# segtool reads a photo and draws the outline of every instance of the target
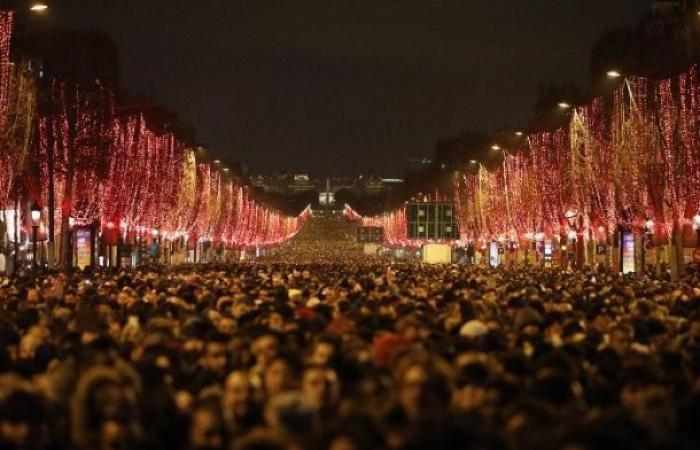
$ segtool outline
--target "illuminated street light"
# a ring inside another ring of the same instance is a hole
[[[516,136],[521,137],[522,137],[524,133],[521,131],[516,131],[515,134]]]
[[[495,145],[490,148],[495,152],[502,152],[504,156],[504,165],[505,163],[505,157],[513,156],[507,151],[507,150],[497,145]]]
[[[557,104],[560,109],[567,109],[571,108],[571,105],[569,103],[565,102],[561,102]]]
[[[40,224],[41,214],[41,208],[37,205],[35,204],[31,206],[31,216],[32,226],[36,226],[37,228]]]
[[[38,231],[41,221],[41,208],[37,204],[33,204],[30,210],[31,214],[32,236],[32,265],[34,272],[38,268],[37,255],[37,249]]]
[[[220,164],[221,162],[221,161],[217,159],[217,160],[212,161],[216,164]]]
[[[480,161],[472,159],[468,162],[472,165],[476,165],[477,166],[479,171],[484,170],[485,170],[484,166],[483,165]]]
[[[609,78],[614,79],[619,78],[622,76],[620,72],[616,70],[611,70],[607,72],[608,79]]]
[[[48,9],[48,5],[44,3],[35,3],[30,7],[30,11],[35,12],[42,12],[47,10]]]
[[[223,168],[223,171],[228,173],[230,169],[228,168]]]

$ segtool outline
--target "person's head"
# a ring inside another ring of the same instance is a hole
[[[414,365],[407,368],[401,375],[398,381],[399,386],[398,400],[407,415],[412,416],[418,416],[421,409],[421,398],[428,379],[428,374],[426,370],[419,365]]]
[[[334,408],[338,400],[339,390],[339,382],[335,371],[325,366],[319,365],[313,365],[306,368],[303,373],[301,386],[303,394],[320,410],[328,412]]]
[[[20,341],[20,336],[15,327],[10,321],[0,322],[0,347],[5,348],[8,354],[11,359],[17,359],[18,349]]]
[[[234,319],[230,317],[223,317],[218,320],[216,325],[218,331],[222,333],[230,336],[235,332],[236,328],[236,323]]]
[[[633,339],[633,330],[630,326],[619,325],[613,327],[610,331],[608,336],[609,342],[609,346],[621,355],[624,355],[628,351]]]
[[[295,391],[288,391],[276,395],[270,399],[267,403],[264,414],[267,425],[273,429],[286,434],[291,437],[297,437],[308,436],[316,430],[319,418],[316,406],[305,397],[301,392]]]
[[[191,416],[189,432],[189,448],[199,450],[215,450],[224,448],[224,435],[223,422],[218,404],[212,399],[195,405]]]
[[[336,344],[329,339],[322,339],[315,342],[312,347],[311,352],[308,359],[308,363],[314,365],[328,365],[336,353]]]
[[[400,405],[409,419],[415,420],[427,413],[445,408],[449,398],[449,379],[448,370],[444,362],[436,358],[422,357],[414,359],[409,357],[404,361],[400,362],[397,370],[398,400]]]
[[[223,375],[225,373],[227,365],[227,350],[226,345],[228,341],[227,336],[216,332],[210,339],[205,342],[203,353],[200,360],[200,364],[204,369],[219,375]]]
[[[278,339],[274,334],[268,333],[264,333],[254,340],[251,345],[251,353],[253,354],[257,366],[264,368],[274,359],[278,352],[279,348],[279,343]]]
[[[288,357],[284,357],[280,356],[272,359],[265,369],[263,377],[263,382],[265,394],[268,398],[276,394],[294,387],[297,383],[297,378],[298,374],[296,364]]]
[[[226,379],[224,393],[222,401],[223,411],[223,415],[228,419],[235,420],[244,416],[249,413],[253,402],[253,397],[252,388],[249,376],[247,372],[241,370],[237,370],[230,373]]]
[[[285,326],[285,320],[282,314],[278,313],[280,312],[272,311],[265,320],[265,324],[272,330],[279,331],[283,331]]]
[[[44,407],[40,398],[31,388],[29,384],[12,375],[5,375],[0,378],[0,448],[10,450],[38,450],[44,448],[47,442],[46,429],[47,425]]]
[[[138,395],[130,384],[126,382],[126,375],[115,368],[96,366],[83,374],[80,379],[76,390],[71,401],[71,435],[74,445],[81,450],[105,449],[106,450],[128,448],[136,444],[141,437],[141,431],[136,403]]]
[[[462,367],[456,378],[452,394],[452,399],[453,407],[461,411],[475,411],[480,410],[496,401],[498,397],[498,391],[491,384],[491,375],[489,367],[486,363],[478,362],[471,362]]]
[[[20,359],[31,360],[35,355],[36,349],[41,345],[42,341],[39,336],[34,333],[28,333],[23,336],[20,342],[19,351],[19,355]]]

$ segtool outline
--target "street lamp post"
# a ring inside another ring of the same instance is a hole
[[[478,190],[477,194],[478,200],[479,228],[479,232],[483,231],[485,222],[483,208],[483,198],[482,177],[485,169],[481,162],[473,159],[468,162],[472,165],[476,165],[478,168],[478,181],[477,186]]]
[[[652,242],[653,236],[652,236],[655,224],[652,219],[649,219],[645,222],[641,240],[640,257],[641,260],[640,265],[640,271],[643,275],[646,271],[646,247],[648,242]]]
[[[569,239],[571,241],[574,253],[574,264],[577,269],[581,268],[580,267],[579,248],[579,240],[577,222],[579,215],[578,211],[570,209],[565,212],[565,217],[567,220],[570,230],[567,236]]]
[[[37,247],[38,229],[40,224],[41,216],[41,209],[37,204],[33,204],[31,207],[32,236],[33,267],[34,271],[38,268],[37,257]]]

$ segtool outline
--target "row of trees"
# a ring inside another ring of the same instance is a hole
[[[10,55],[12,12],[0,12],[0,210],[14,210],[17,222],[28,204],[39,205],[46,220],[48,239],[52,240],[60,229],[62,261],[68,261],[70,226],[74,224],[98,224],[104,229],[120,229],[122,236],[156,229],[164,237],[218,241],[241,247],[271,245],[290,237],[299,229],[308,212],[295,217],[288,217],[255,201],[245,186],[219,165],[207,161],[202,150],[189,144],[183,137],[175,117],[151,105],[135,102],[119,91],[114,64],[102,63],[110,58],[110,45],[99,44],[99,36],[62,35],[59,40],[44,37],[25,44],[25,54]],[[76,43],[91,42],[86,46],[72,45]],[[46,56],[39,59],[33,53]]]
[[[585,105],[573,109],[567,126],[553,131],[531,133],[522,137],[514,148],[506,149],[502,164],[490,169],[480,166],[459,176],[455,184],[455,195],[459,207],[462,238],[471,241],[492,240],[501,237],[516,241],[521,237],[540,233],[563,235],[573,231],[592,238],[598,235],[603,238],[621,228],[633,231],[654,231],[658,239],[669,238],[674,231],[695,225],[700,211],[700,96],[697,69],[692,69],[675,77],[661,80],[634,77],[627,79],[608,96],[600,97]]]
[[[349,205],[345,203],[343,213],[348,220],[359,222],[361,226],[374,227],[381,227],[383,230],[383,240],[384,244],[395,247],[404,246],[420,246],[421,242],[417,239],[413,240],[408,238],[408,232],[407,213],[405,208],[401,208],[375,216],[363,216],[355,210]]]
[[[479,249],[491,241],[520,243],[521,247],[538,240],[555,239],[565,242],[573,238],[580,243],[611,243],[619,231],[630,231],[650,237],[649,243],[676,246],[675,257],[682,260],[682,245],[697,245],[696,230],[700,229],[700,91],[697,68],[693,68],[679,75],[661,80],[638,77],[627,78],[609,94],[599,97],[584,105],[570,109],[567,124],[557,129],[524,133],[510,133],[498,142],[491,142],[493,152],[501,155],[499,162],[486,165],[474,161],[453,174],[453,193],[459,218],[461,243],[474,243]],[[405,232],[406,210],[402,207],[377,217],[364,219],[365,224],[385,227],[385,237],[388,244],[412,244]]]

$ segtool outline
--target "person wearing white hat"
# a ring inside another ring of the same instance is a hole
[[[462,325],[459,332],[460,336],[468,338],[476,338],[486,334],[489,330],[487,326],[482,322],[478,320],[470,320]]]

